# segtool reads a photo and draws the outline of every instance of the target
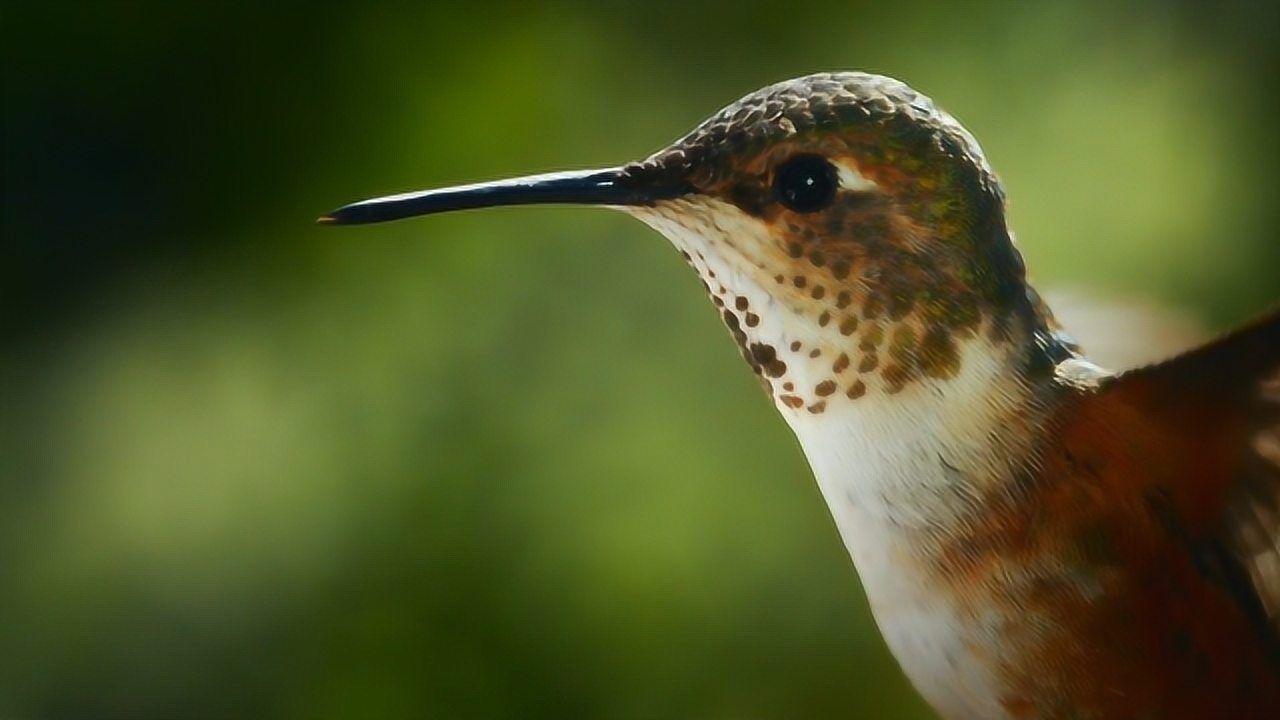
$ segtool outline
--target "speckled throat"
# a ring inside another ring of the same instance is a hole
[[[717,199],[676,199],[629,211],[670,238],[696,273],[747,362],[785,414],[793,412],[820,415],[836,405],[878,395],[896,396],[914,384],[942,387],[957,377],[977,349],[1009,364],[1009,373],[1027,372],[1031,355],[1020,345],[1032,338],[1026,327],[982,309],[975,301],[957,302],[954,295],[939,294],[949,305],[936,314],[935,287],[883,289],[882,278],[903,268],[878,266],[863,255],[824,257],[829,243],[809,241],[809,248],[796,248],[796,241],[780,242],[771,228]]]

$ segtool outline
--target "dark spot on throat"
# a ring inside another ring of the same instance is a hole
[[[776,350],[773,346],[762,343],[752,343],[749,348],[750,354],[756,365],[760,367],[765,374],[774,378],[778,378],[785,374],[787,369],[786,363],[777,358]]]

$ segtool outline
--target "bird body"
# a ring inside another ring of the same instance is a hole
[[[1003,190],[973,137],[931,101],[895,80],[856,72],[815,75],[771,86],[732,104],[669,147],[642,161],[610,170],[562,174],[364,201],[336,211],[325,222],[356,223],[496,204],[575,202],[607,205],[633,215],[668,237],[698,276],[745,358],[799,441],[866,589],[873,613],[891,651],[924,698],[946,718],[1280,718],[1280,313],[1164,364],[1116,375],[1092,364],[1058,327],[1050,310],[1030,286],[1005,222]]]

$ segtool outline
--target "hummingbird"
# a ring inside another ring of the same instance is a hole
[[[1006,221],[1004,189],[973,136],[931,99],[888,77],[856,72],[814,74],[765,87],[727,106],[674,143],[644,159],[608,169],[554,173],[383,197],[350,204],[319,219],[325,224],[354,225],[481,207],[555,203],[605,206],[632,215],[666,236],[697,275],[743,357],[798,440],[865,589],[875,621],[895,659],[923,698],[944,718],[1076,720],[1180,718],[1280,718],[1280,312],[1275,311],[1187,353],[1141,368],[1114,373],[1088,360],[1030,284]]]

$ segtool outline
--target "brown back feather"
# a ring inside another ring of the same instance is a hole
[[[1181,477],[1186,486],[1170,488],[1176,522],[1186,529],[1186,541],[1195,554],[1210,560],[1204,569],[1233,596],[1241,610],[1259,622],[1274,648],[1280,641],[1280,310],[1209,344],[1162,363],[1123,373],[1110,380],[1100,389],[1136,409],[1163,434],[1186,442],[1196,460]]]

